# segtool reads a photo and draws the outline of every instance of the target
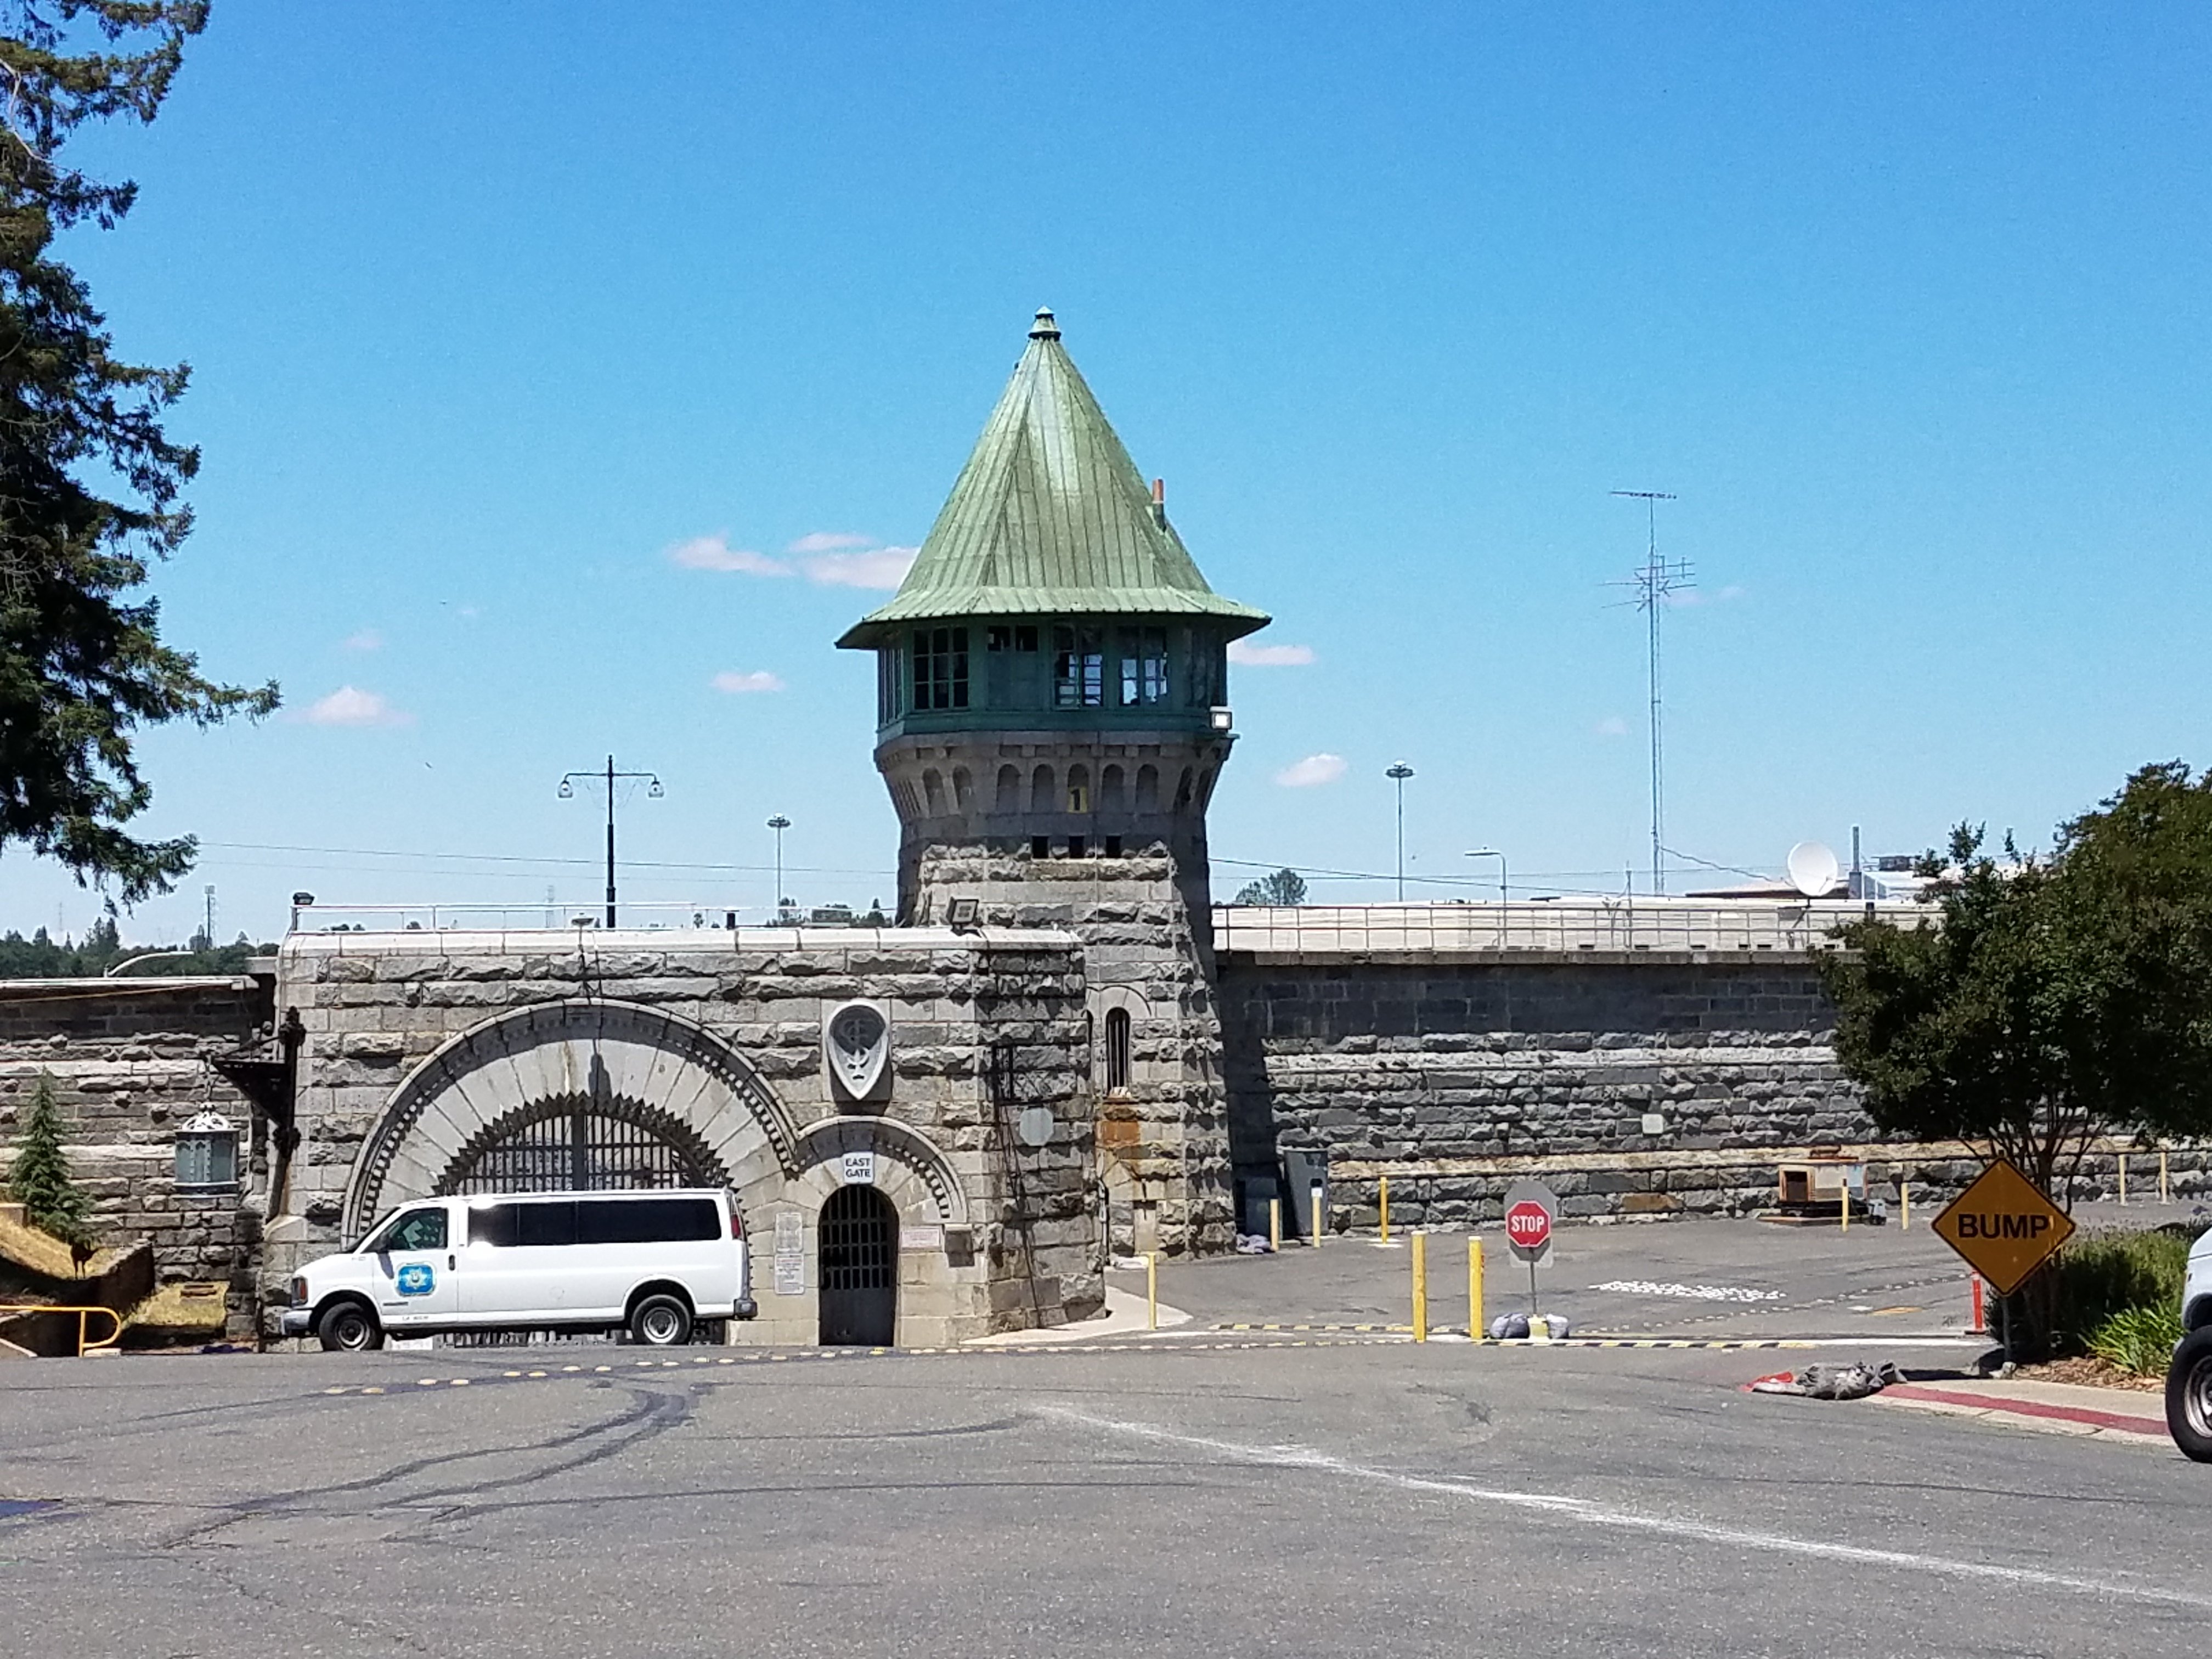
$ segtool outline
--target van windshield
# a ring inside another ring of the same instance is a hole
[[[443,1206],[404,1210],[375,1230],[360,1248],[357,1254],[378,1254],[393,1251],[436,1250],[447,1248],[447,1216]]]

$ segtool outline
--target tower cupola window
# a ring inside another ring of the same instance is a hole
[[[916,710],[965,709],[970,705],[968,629],[963,626],[917,629],[913,635],[913,706]]]
[[[1062,624],[1054,626],[1054,702],[1057,708],[1098,708],[1104,704],[1104,660],[1100,635],[1095,629]]]
[[[1134,707],[1165,703],[1169,699],[1169,674],[1167,631],[1160,628],[1126,627],[1119,630],[1121,706]]]

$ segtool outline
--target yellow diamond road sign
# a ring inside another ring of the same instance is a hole
[[[2009,1295],[2071,1236],[2075,1224],[2009,1160],[1999,1159],[1983,1172],[1935,1219],[1933,1230],[2001,1295]]]

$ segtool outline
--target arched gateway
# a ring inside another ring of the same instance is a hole
[[[801,1167],[800,1135],[782,1105],[739,1054],[696,1025],[672,1014],[632,1004],[571,998],[500,1015],[452,1039],[406,1077],[360,1151],[348,1187],[343,1221],[349,1243],[396,1203],[428,1194],[558,1188],[599,1189],[678,1185],[731,1186],[744,1198],[772,1199]]]

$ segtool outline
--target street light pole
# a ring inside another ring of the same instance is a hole
[[[616,793],[618,780],[646,780],[648,783],[648,797],[659,799],[665,793],[658,775],[643,772],[617,772],[612,754],[608,756],[604,771],[573,772],[564,775],[558,789],[560,799],[574,798],[574,781],[580,777],[604,784],[606,799],[605,842],[605,926],[611,931],[617,925],[616,827]]]
[[[1509,895],[1505,854],[1498,849],[1486,848],[1470,849],[1462,855],[1471,858],[1497,858],[1499,862],[1500,902],[1509,902]]]
[[[791,827],[791,820],[780,812],[768,819],[766,824],[775,834],[775,890],[774,896],[774,915],[780,921],[786,901],[783,888],[783,856],[782,843],[784,831]]]
[[[1403,789],[1405,781],[1415,775],[1414,769],[1401,761],[1387,769],[1385,775],[1395,782],[1396,788],[1396,898],[1402,902],[1404,899],[1404,878]]]

